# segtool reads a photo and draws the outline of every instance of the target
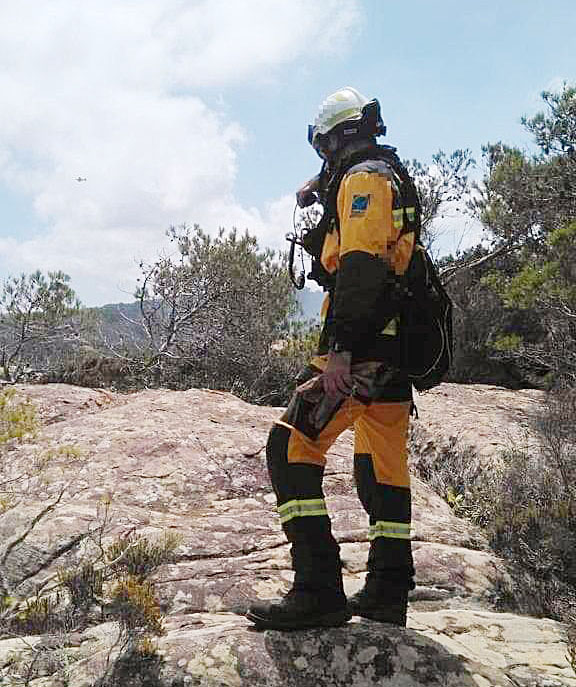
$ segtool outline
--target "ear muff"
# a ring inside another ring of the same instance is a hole
[[[310,124],[308,126],[308,142],[311,146],[313,143],[314,136],[315,132],[315,128],[314,125]]]
[[[386,135],[387,129],[382,119],[379,101],[377,99],[373,99],[362,108],[362,118],[360,126],[363,134],[370,135]]]

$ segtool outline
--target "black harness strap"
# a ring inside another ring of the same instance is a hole
[[[411,177],[395,151],[394,147],[374,145],[346,158],[326,181],[326,185],[320,192],[320,200],[324,209],[322,217],[315,228],[307,232],[302,241],[303,248],[313,257],[311,273],[307,277],[316,281],[327,291],[334,287],[335,277],[326,271],[321,263],[320,259],[326,234],[334,230],[338,230],[339,224],[337,209],[337,196],[341,181],[350,169],[356,165],[367,160],[381,160],[387,163],[400,181],[400,205],[404,210],[404,219],[402,233],[415,232],[416,243],[419,242],[421,230],[421,206],[417,190]],[[407,213],[407,208],[413,208],[414,212]]]

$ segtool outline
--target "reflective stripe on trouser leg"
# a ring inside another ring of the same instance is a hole
[[[282,525],[288,522],[294,518],[301,517],[328,516],[324,498],[319,498],[315,499],[293,499],[283,504],[278,506],[278,511]]]
[[[322,483],[324,469],[321,465],[302,463],[289,463],[287,459],[289,441],[292,430],[283,426],[275,425],[270,432],[267,448],[268,469],[278,503],[278,510],[283,529],[291,547],[292,562],[295,573],[294,587],[310,590],[333,590],[342,591],[341,568],[338,545],[331,532],[331,524],[325,504]]]
[[[395,522],[377,521],[370,527],[369,538],[372,541],[379,537],[383,537],[393,539],[401,539],[410,540],[410,523]]]
[[[370,549],[368,567],[370,575],[375,575],[398,587],[413,588],[414,571],[410,541],[411,497],[406,448],[410,403],[375,403],[355,422],[355,476],[359,497],[370,518]]]

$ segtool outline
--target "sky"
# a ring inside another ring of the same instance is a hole
[[[150,261],[171,250],[164,233],[170,225],[197,224],[214,233],[218,227],[248,229],[265,246],[285,249],[285,233],[291,229],[295,189],[318,170],[320,161],[306,141],[307,128],[327,94],[349,84],[369,97],[378,97],[389,132],[384,142],[397,146],[401,157],[429,163],[435,151],[468,147],[480,162],[482,144],[501,140],[530,150],[531,142],[519,119],[542,110],[541,91],[576,82],[575,0],[477,0],[473,3],[448,0],[205,0],[0,0],[0,280],[22,272],[62,270],[71,276],[71,285],[87,306],[132,300],[140,261]],[[477,224],[448,211],[439,223],[444,251],[476,243],[481,234]]]

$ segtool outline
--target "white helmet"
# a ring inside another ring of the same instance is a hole
[[[308,136],[309,143],[315,147],[318,139],[326,135],[339,125],[345,122],[355,122],[362,123],[369,118],[371,125],[368,132],[371,136],[385,133],[385,128],[381,119],[379,105],[377,100],[369,100],[353,87],[344,87],[327,97],[321,105],[313,124],[309,125]],[[367,116],[369,109],[371,116]],[[367,108],[368,104],[372,107]],[[356,132],[360,131],[359,127]]]

